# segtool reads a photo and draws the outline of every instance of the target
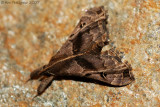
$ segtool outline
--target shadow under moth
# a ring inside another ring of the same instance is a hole
[[[39,80],[40,84],[37,90],[37,96],[41,95],[51,84],[53,80],[58,80],[67,79],[85,81],[97,83],[101,83],[107,85],[115,87],[124,86],[130,84],[133,80],[134,82],[134,77],[131,71],[132,70],[131,65],[126,62],[124,64],[121,60],[121,59],[114,51],[110,50],[102,52],[102,49],[104,46],[109,44],[109,36],[108,30],[106,26],[108,17],[107,12],[108,11],[105,11],[103,6],[99,7],[92,8],[87,10],[83,16],[81,17],[79,22],[67,40],[56,54],[50,59],[49,63],[35,70],[30,74],[30,79],[28,80]]]

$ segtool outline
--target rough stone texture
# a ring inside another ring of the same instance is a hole
[[[110,106],[123,107],[136,107],[134,106],[143,107],[141,106],[150,107],[160,107],[160,33],[160,0],[71,0],[48,0],[40,1],[36,4],[23,4],[7,3],[3,4],[1,0],[0,1],[0,107],[14,106],[25,107],[32,106],[37,107],[41,106],[52,107],[50,106],[59,107],[84,107],[88,106],[97,107],[106,107]],[[123,53],[123,60],[128,60],[132,66],[136,81],[132,84],[125,87],[117,88],[98,85],[97,84],[80,82],[70,80],[54,81],[51,86],[42,96],[32,99],[40,82],[36,81],[30,82],[25,84],[30,72],[41,65],[48,63],[49,60],[53,54],[55,54],[65,41],[70,33],[71,33],[84,10],[95,6],[99,6],[103,4],[107,10],[108,8],[109,22],[108,26],[112,43],[110,45]]]

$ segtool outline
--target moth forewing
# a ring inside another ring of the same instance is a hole
[[[109,44],[109,35],[107,27],[106,27],[108,16],[103,6],[100,7],[98,7],[92,8],[87,10],[83,16],[81,18],[78,24],[73,31],[68,39],[62,46],[58,52],[54,55],[53,55],[48,64],[45,65],[35,70],[30,74],[30,78],[29,80],[39,79],[41,82],[37,90],[37,96],[41,95],[51,84],[53,80],[59,77],[66,77],[70,76],[74,77],[82,77],[85,79],[90,79],[99,81],[115,86],[121,86],[126,85],[130,83],[134,80],[134,77],[131,72],[131,65],[122,63],[121,59],[118,60],[116,59],[117,55],[109,55],[109,51],[102,53],[102,49],[105,45]]]

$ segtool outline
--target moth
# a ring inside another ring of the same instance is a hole
[[[134,82],[134,77],[131,71],[132,69],[131,65],[126,62],[124,64],[121,60],[121,59],[114,51],[110,50],[102,52],[102,49],[104,46],[109,44],[109,35],[108,30],[106,26],[108,22],[107,20],[108,18],[107,12],[102,5],[101,7],[96,7],[88,9],[80,19],[79,23],[78,24],[73,31],[66,42],[63,45],[57,53],[50,59],[49,63],[31,72],[29,81],[30,80],[39,80],[40,84],[37,90],[37,96],[41,95],[47,88],[51,85],[52,81],[58,79],[58,78],[63,79],[70,77],[70,79],[75,78],[83,78],[83,80],[87,80],[98,81],[113,86],[124,86],[130,84],[133,80]]]

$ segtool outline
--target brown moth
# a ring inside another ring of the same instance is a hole
[[[131,67],[127,62],[123,63],[120,58],[116,55],[114,51],[109,50],[109,51],[102,52],[102,48],[109,43],[108,29],[106,27],[108,17],[107,12],[108,11],[105,11],[103,6],[99,7],[97,7],[89,9],[85,13],[80,19],[79,23],[71,34],[68,39],[63,45],[59,51],[52,57],[48,64],[45,65],[35,70],[30,74],[30,79],[28,80],[34,80],[39,79],[41,82],[37,90],[37,96],[41,95],[51,84],[53,80],[64,79],[68,78],[70,79],[77,80],[72,78],[83,78],[84,82],[86,80],[100,82],[105,83],[112,86],[124,86],[130,84],[133,80],[134,82],[134,77],[132,73],[131,72],[132,68]]]

